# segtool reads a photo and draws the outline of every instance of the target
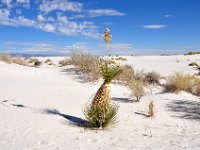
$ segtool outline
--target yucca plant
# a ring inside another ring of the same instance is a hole
[[[109,86],[113,79],[119,75],[122,71],[122,70],[123,69],[118,66],[112,65],[108,65],[108,63],[106,62],[100,64],[100,73],[104,81],[103,83],[96,93],[92,101],[92,103],[88,108],[87,106],[84,112],[84,113],[88,121],[92,126],[97,127],[104,128],[112,121],[115,116],[117,111],[117,107],[109,103],[110,97],[110,88]]]

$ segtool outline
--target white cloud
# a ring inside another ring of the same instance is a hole
[[[16,0],[17,5],[22,5],[24,7],[29,8],[30,6],[30,0]]]
[[[103,44],[99,44],[101,45],[99,46],[109,50],[119,51],[123,50],[121,51],[127,51],[125,50],[129,51],[134,49],[133,48],[132,44],[126,43],[114,43],[107,45]]]
[[[87,11],[89,15],[89,17],[93,17],[106,16],[123,16],[127,14],[120,12],[116,10],[110,9],[90,9],[92,10],[87,10]]]
[[[79,15],[74,15],[71,17],[68,18],[70,19],[80,19],[85,18],[85,16],[81,14],[77,14]]]
[[[58,10],[63,11],[79,12],[81,12],[82,8],[83,8],[83,4],[79,2],[72,2],[68,0],[53,0],[49,1],[43,0],[43,1],[39,8],[40,10],[41,11],[47,13],[51,12],[52,11]]]
[[[173,16],[171,14],[167,14],[163,16],[165,17],[163,18],[169,18]]]
[[[4,6],[5,4],[7,8],[11,9],[13,7],[21,6],[27,8],[31,7],[30,6],[30,0],[0,0],[0,2],[4,4]]]
[[[142,27],[145,29],[157,29],[166,28],[168,26],[166,25],[162,25],[154,24],[152,25],[146,25]]]
[[[11,2],[12,4],[12,0],[0,0],[0,2],[2,2],[4,4],[9,8],[13,7],[12,6]]]

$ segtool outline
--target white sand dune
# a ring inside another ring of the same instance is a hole
[[[111,149],[116,150],[131,149],[138,150],[142,149],[147,150],[163,149],[170,150],[180,149],[199,150],[200,148],[200,98],[185,92],[180,92],[179,94],[167,93],[162,93],[161,87],[152,87],[152,93],[148,92],[141,100],[141,102],[137,103],[131,101],[130,92],[125,86],[111,84],[111,94],[112,100],[119,105],[119,109],[117,119],[117,123],[104,131],[98,130],[90,130],[76,125],[82,123],[84,118],[83,109],[88,102],[99,87],[101,83],[83,83],[78,75],[73,74],[73,66],[61,67],[52,67],[43,66],[39,68],[28,67],[0,62],[0,143],[0,150],[31,150],[35,149],[44,150],[66,150],[70,149],[93,150],[106,150]],[[200,63],[200,58],[198,54],[191,56],[151,56],[127,57],[129,61],[123,61],[120,63],[128,63],[138,70],[150,71],[154,70],[159,72],[164,76],[177,72],[189,73],[194,74],[198,72],[195,68],[187,66],[190,62],[195,61]],[[156,113],[155,117],[151,119],[146,117],[148,105],[150,101],[154,101]],[[61,58],[55,57],[50,59],[57,63]]]

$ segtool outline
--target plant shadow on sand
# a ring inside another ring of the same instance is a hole
[[[41,111],[44,112],[42,113],[53,115],[57,115],[62,117],[66,119],[73,125],[75,125],[81,127],[88,127],[89,125],[89,124],[86,120],[73,116],[64,114],[59,112],[58,110],[54,109],[45,109]]]
[[[178,100],[174,100],[168,104],[167,105],[168,110],[171,111],[178,113],[179,114],[172,116],[174,117],[178,117],[186,119],[190,119],[200,121],[200,101],[194,101]]]
[[[127,103],[132,103],[136,101],[131,100],[128,98],[124,98],[112,97],[111,100],[118,102]]]
[[[78,68],[72,67],[74,68],[64,68],[59,72],[64,73],[68,75],[72,75],[74,80],[79,82],[82,83],[88,82],[87,78],[85,73],[84,73]]]

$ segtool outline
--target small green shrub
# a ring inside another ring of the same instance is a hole
[[[28,63],[34,63],[40,60],[36,59],[38,58],[34,58],[30,57],[29,59],[28,57]]]
[[[132,80],[129,85],[129,87],[131,91],[132,95],[136,97],[136,101],[139,102],[141,98],[145,95],[145,91],[143,83],[141,80]]]
[[[128,59],[123,57],[119,57],[115,59],[117,60],[126,61]]]
[[[195,62],[191,62],[193,63],[188,64],[188,66],[194,66],[198,67],[199,65]]]
[[[52,60],[51,59],[47,59],[43,62],[46,64],[52,63]]]
[[[160,78],[161,78],[160,74],[154,71],[150,72],[146,74],[145,73],[145,78],[144,79],[145,83],[152,84],[156,85],[154,84],[160,85]]]
[[[0,61],[2,61],[10,64],[11,62],[12,64],[12,59],[11,55],[10,55],[6,53],[0,53]]]
[[[193,55],[200,54],[200,52],[189,52],[184,55]]]
[[[99,117],[99,116],[103,115],[105,119],[104,120],[102,124],[102,128],[105,128],[109,126],[107,125],[113,124],[115,123],[117,111],[118,111],[118,106],[116,104],[112,103],[109,104],[105,106],[103,110],[104,110],[102,113],[102,111],[91,104],[87,105],[86,106],[84,110],[84,114],[88,123],[89,123],[90,127],[94,127],[98,128],[101,126],[101,122],[99,121],[103,119]]]

